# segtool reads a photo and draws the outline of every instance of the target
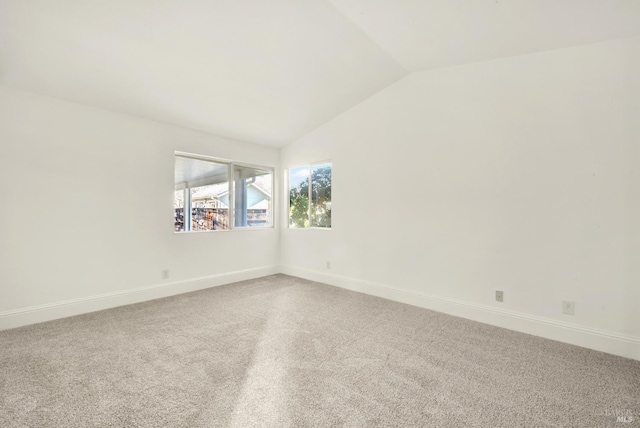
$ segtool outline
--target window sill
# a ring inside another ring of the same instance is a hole
[[[184,235],[201,234],[216,233],[239,232],[254,231],[258,231],[275,230],[274,225],[269,227],[252,227],[240,228],[217,230],[193,231],[179,231],[181,232],[174,231],[174,235]]]

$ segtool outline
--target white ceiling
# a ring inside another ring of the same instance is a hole
[[[640,35],[640,0],[329,0],[405,68],[410,71],[419,71],[573,46]]]
[[[126,0],[0,0],[0,84],[256,143],[282,147],[411,72],[612,39],[640,35],[640,0]]]
[[[252,142],[276,145],[286,144],[407,74],[394,60],[325,0],[0,0],[0,82],[6,85]]]

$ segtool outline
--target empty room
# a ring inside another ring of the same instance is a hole
[[[0,0],[0,427],[593,427],[640,426],[640,0]]]

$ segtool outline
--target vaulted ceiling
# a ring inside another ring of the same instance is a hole
[[[0,0],[0,84],[12,87],[251,142],[276,146],[287,144],[412,72],[640,35],[640,0],[132,0]]]

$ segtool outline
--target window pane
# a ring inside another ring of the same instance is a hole
[[[289,169],[289,195],[290,199],[289,208],[289,227],[302,228],[309,226],[309,166],[303,166]]]
[[[223,230],[229,228],[229,165],[222,163],[180,156],[175,157],[175,177],[174,181],[175,189],[174,205],[175,209],[174,219],[175,231],[192,231]],[[185,216],[184,210],[190,208],[191,214]]]
[[[314,165],[311,170],[311,182],[312,186],[311,199],[311,222],[313,227],[331,227],[331,192],[332,168],[332,164],[324,164],[320,165]]]
[[[272,197],[273,175],[270,170],[239,166],[234,166],[234,227],[268,227],[272,225]]]
[[[229,183],[227,182],[190,188],[191,196],[192,210],[191,231],[224,230],[229,229],[229,215],[228,196]]]

